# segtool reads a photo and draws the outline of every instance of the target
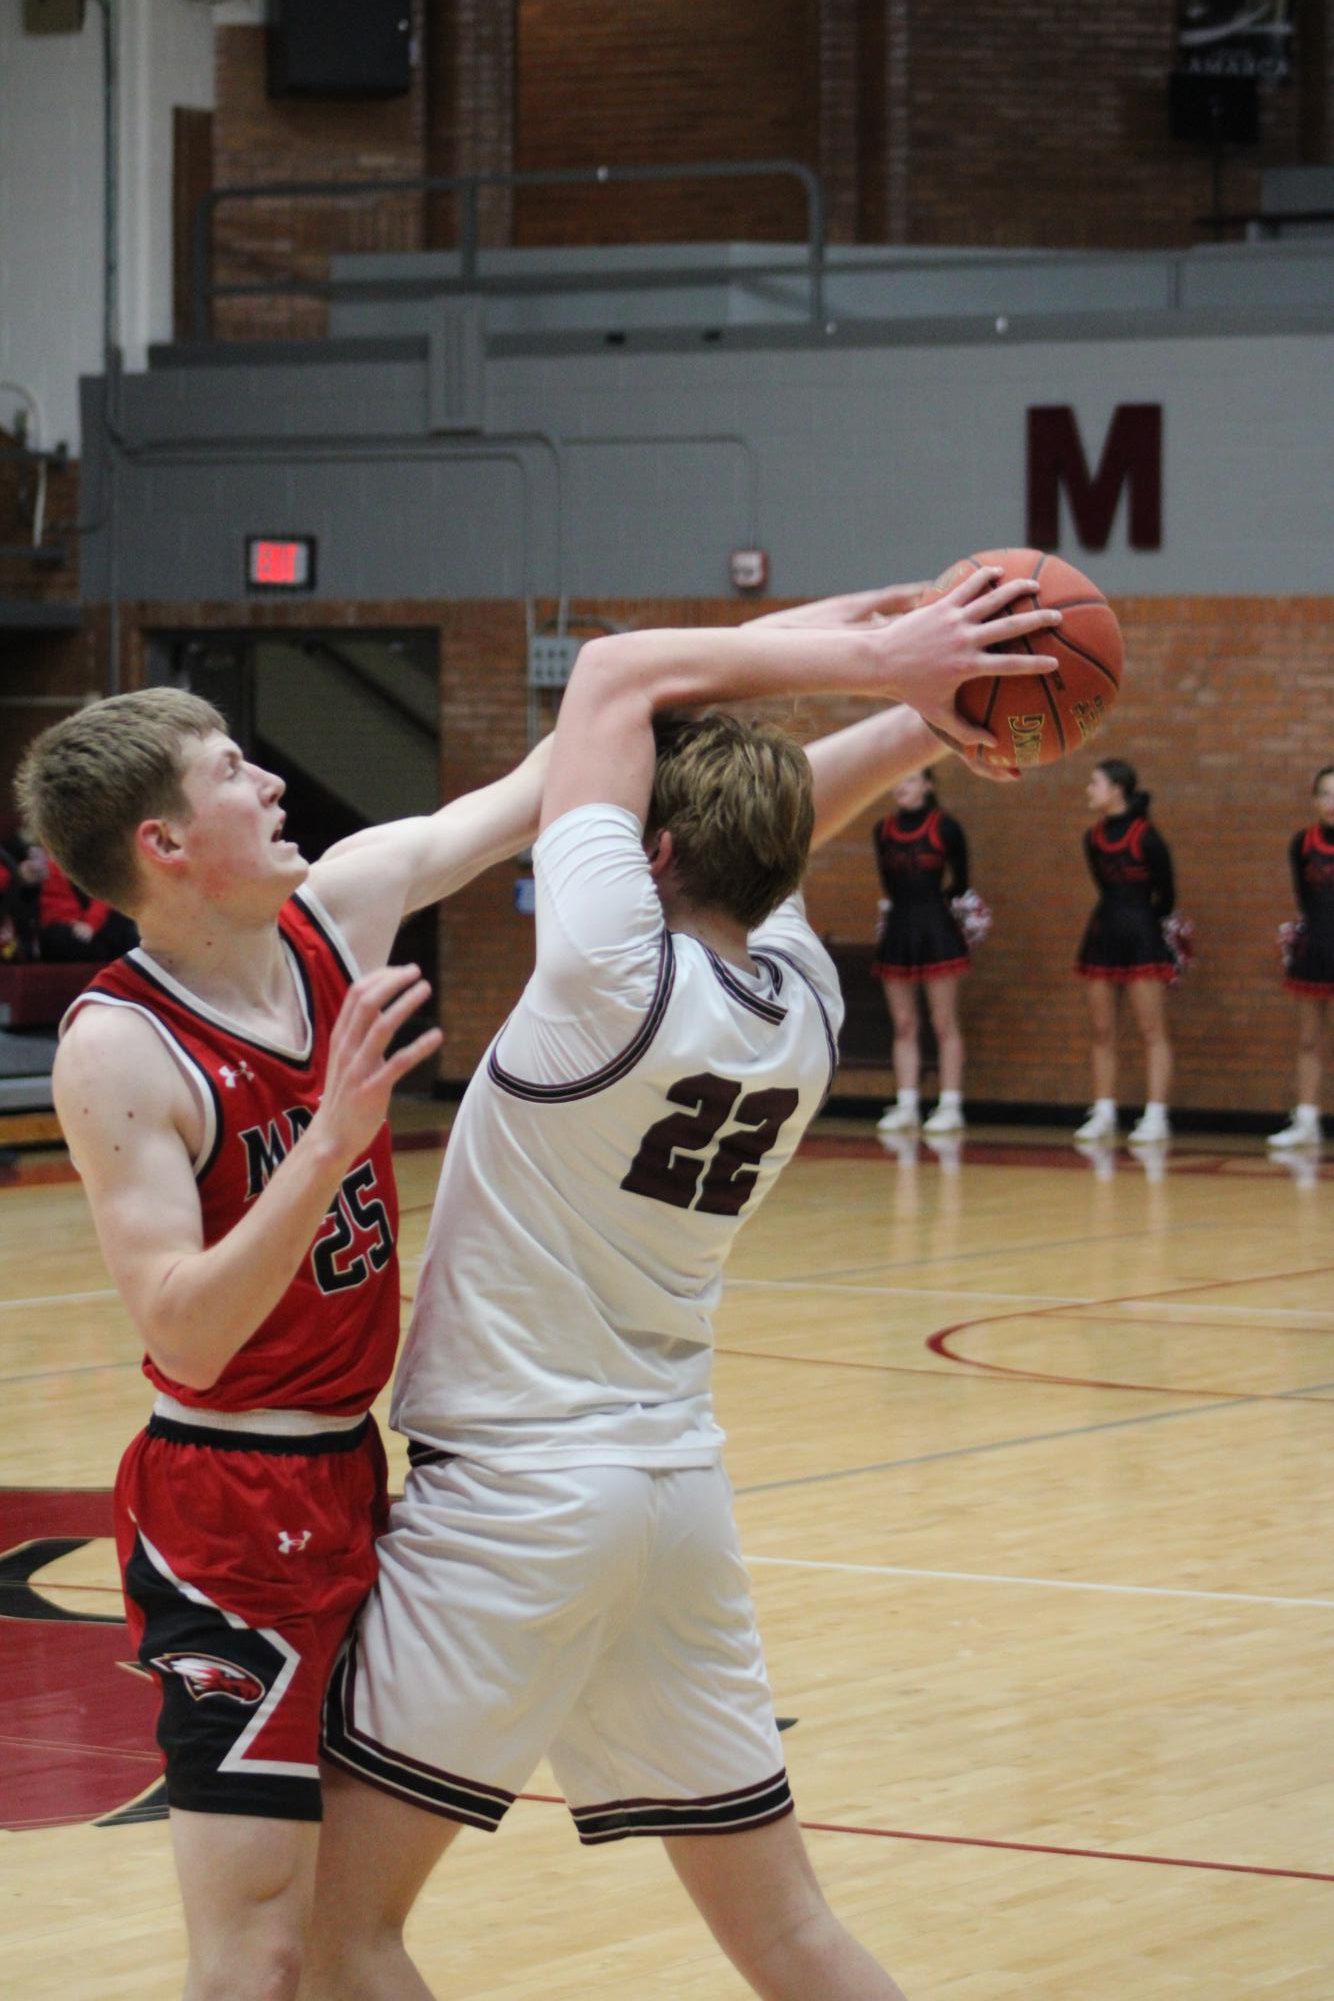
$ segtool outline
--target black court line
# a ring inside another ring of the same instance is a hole
[[[779,1284],[819,1284],[876,1273],[925,1269],[936,1265],[962,1263],[983,1259],[1027,1255],[1067,1248],[1087,1248],[1126,1241],[1143,1242],[1147,1232],[1139,1228],[1096,1236],[1084,1232],[1073,1238],[1020,1244],[988,1245],[975,1250],[939,1254],[928,1258],[862,1264],[808,1274],[784,1275]],[[1174,1225],[1166,1234],[1175,1239],[1186,1234],[1223,1229],[1235,1230],[1235,1220],[1229,1223],[1219,1220]],[[1266,1274],[1260,1274],[1244,1282],[1265,1282]]]
[[[1249,1395],[1163,1412],[1147,1413],[1134,1417],[1095,1423],[865,1464],[861,1466],[737,1487],[736,1495],[744,1496],[862,1477],[887,1471],[990,1453],[1132,1427],[1166,1422],[1311,1395],[1334,1388],[1334,1382],[1324,1382],[1266,1394],[1265,1398]]]

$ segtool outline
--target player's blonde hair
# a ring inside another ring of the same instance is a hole
[[[807,862],[814,820],[811,767],[803,749],[781,729],[767,724],[745,723],[726,713],[711,713],[702,717],[661,716],[655,724],[657,760],[647,831],[670,830],[680,888],[695,905],[717,909],[750,928],[756,925],[798,887]]]
[[[134,856],[134,835],[147,818],[190,816],[182,784],[185,741],[228,730],[224,718],[209,702],[180,689],[156,688],[99,700],[41,733],[24,755],[14,784],[21,818],[31,836],[50,851],[71,879],[84,891],[132,914],[141,889]]]

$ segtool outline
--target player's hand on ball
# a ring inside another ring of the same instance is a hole
[[[1000,569],[987,566],[971,571],[941,597],[897,619],[884,629],[887,693],[907,702],[950,748],[996,749],[994,735],[959,712],[956,696],[963,683],[985,676],[1032,675],[1057,669],[1057,658],[1024,651],[1009,653],[998,649],[1060,626],[1061,613],[1043,607],[1016,612],[1007,609],[1019,598],[1037,594],[1033,578],[998,581]]]

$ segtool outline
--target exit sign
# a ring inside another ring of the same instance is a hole
[[[315,538],[306,536],[285,538],[252,536],[246,538],[246,586],[253,591],[280,591],[299,592],[311,590],[314,586],[316,546]]]

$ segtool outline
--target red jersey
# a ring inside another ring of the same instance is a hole
[[[65,1021],[86,1004],[129,1006],[150,1019],[197,1092],[205,1117],[205,1140],[195,1164],[206,1247],[233,1229],[313,1118],[323,1091],[333,1026],[355,971],[335,927],[310,891],[298,891],[279,913],[279,928],[302,1007],[305,1032],[300,1050],[255,1040],[201,1002],[140,948],[103,969],[76,1000]],[[345,1416],[366,1411],[391,1375],[399,1334],[398,1213],[387,1122],[368,1149],[349,1169],[307,1256],[279,1303],[206,1391],[173,1382],[146,1356],[142,1367],[149,1379],[184,1405],[224,1411],[291,1408]]]

